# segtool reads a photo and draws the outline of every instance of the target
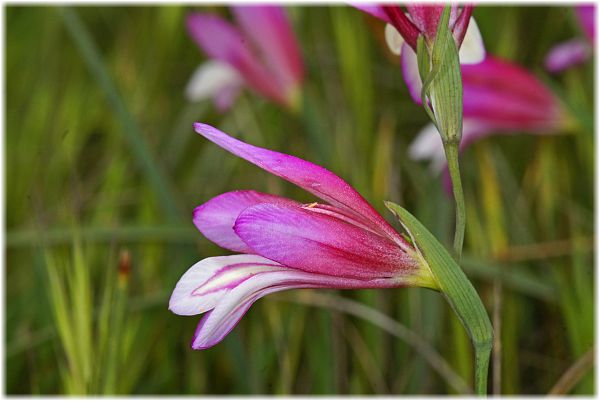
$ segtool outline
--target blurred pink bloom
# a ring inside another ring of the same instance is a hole
[[[194,223],[205,236],[222,247],[241,254],[204,259],[193,266],[182,276],[171,297],[169,307],[175,314],[190,315],[205,313],[197,328],[192,343],[194,349],[208,348],[220,342],[234,327],[254,302],[261,297],[273,292],[297,288],[386,288],[418,285],[437,289],[428,267],[423,265],[415,249],[353,188],[339,177],[324,168],[295,157],[246,144],[208,125],[195,123],[195,131],[237,156],[245,159],[269,172],[297,185],[326,202],[322,203],[303,204],[290,199],[249,190],[229,192],[218,196],[196,208],[194,212]]]
[[[523,68],[515,64],[488,56],[482,63],[461,66],[463,82],[463,111],[464,115],[462,140],[460,146],[462,150],[478,139],[494,134],[516,134],[520,133],[541,134],[553,134],[563,128],[566,122],[566,117],[558,100],[549,89],[542,84],[536,77]],[[419,134],[408,150],[413,159],[432,159],[432,168],[438,171],[445,167],[445,155],[440,137],[433,125],[428,125]]]
[[[284,106],[293,108],[297,100],[299,88],[303,79],[303,64],[299,47],[283,8],[276,6],[235,6],[231,8],[236,21],[235,25],[218,16],[201,13],[193,13],[187,17],[187,29],[192,38],[205,53],[212,59],[199,67],[188,84],[185,94],[192,100],[212,98],[219,109],[224,110],[231,105],[242,86],[246,85],[263,96]]]
[[[581,64],[588,60],[592,54],[595,41],[595,5],[575,6],[575,13],[586,38],[576,38],[561,43],[552,48],[547,55],[544,63],[546,68],[549,72],[556,73],[577,65]]]

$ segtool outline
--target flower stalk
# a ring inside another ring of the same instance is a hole
[[[440,133],[443,143],[450,173],[455,201],[456,216],[455,222],[454,250],[458,261],[460,260],[464,240],[465,220],[466,215],[458,159],[458,153],[462,132],[462,84],[458,51],[448,24],[450,16],[450,7],[446,6],[442,13],[436,36],[432,45],[428,46],[427,42],[421,35],[417,41],[417,56],[419,71],[423,84],[421,95],[423,104],[427,113]]]
[[[487,392],[487,381],[490,353],[492,348],[493,330],[487,313],[477,293],[458,265],[462,252],[466,220],[466,212],[458,159],[459,147],[462,135],[463,101],[463,92],[458,49],[448,25],[450,17],[450,7],[446,6],[441,15],[435,39],[432,43],[421,35],[417,40],[417,61],[419,74],[423,83],[421,98],[425,109],[441,136],[451,178],[456,213],[454,243],[455,262],[441,245],[416,219],[403,209],[388,202],[388,207],[397,215],[431,269],[441,291],[461,321],[468,333],[475,351],[475,389],[477,394],[484,396]]]

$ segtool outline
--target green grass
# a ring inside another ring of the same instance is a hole
[[[428,119],[423,109],[411,101],[396,61],[381,42],[383,27],[350,7],[287,7],[304,54],[307,73],[302,112],[292,115],[247,90],[228,113],[218,114],[209,102],[189,104],[182,95],[187,79],[204,57],[187,35],[182,20],[191,7],[86,7],[70,8],[10,6],[6,10],[6,115],[5,158],[6,235],[5,380],[7,394],[457,394],[455,375],[472,387],[471,354],[464,332],[439,294],[421,289],[346,291],[293,291],[258,301],[222,344],[202,352],[188,347],[198,318],[177,316],[167,310],[168,299],[179,277],[198,259],[227,253],[201,236],[190,221],[193,208],[212,197],[232,189],[254,189],[312,202],[310,195],[226,153],[194,133],[190,124],[201,120],[250,142],[318,162],[352,183],[391,222],[382,200],[392,200],[410,210],[446,245],[452,244],[453,202],[425,165],[408,159],[407,146]],[[563,374],[594,346],[594,107],[593,62],[558,76],[548,76],[541,67],[544,55],[554,43],[580,34],[568,7],[481,7],[474,11],[489,52],[525,65],[559,94],[574,119],[573,129],[559,136],[494,136],[473,145],[460,157],[467,208],[467,224],[463,265],[499,329],[501,376],[490,374],[490,388],[505,394],[547,394]],[[572,394],[593,394],[593,368],[587,366],[581,379],[565,390]],[[427,350],[432,350],[449,364],[450,376],[438,373]],[[129,275],[118,274],[124,252],[131,255]],[[403,327],[427,345],[419,348],[405,339]],[[225,8],[210,8],[226,16]]]

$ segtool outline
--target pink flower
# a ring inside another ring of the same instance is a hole
[[[246,85],[261,95],[286,107],[294,108],[297,101],[299,88],[303,79],[303,67],[301,54],[289,22],[282,7],[274,6],[234,6],[232,12],[236,21],[235,25],[228,22],[219,16],[201,13],[193,13],[187,17],[187,28],[192,38],[205,53],[212,59],[199,67],[188,84],[186,90],[187,97],[193,100],[212,98],[219,109],[224,111],[231,105],[242,86]]]
[[[416,52],[416,39],[420,34],[430,41],[434,40],[437,27],[443,6],[419,6],[415,5],[407,6],[408,13],[405,15],[399,6],[387,6],[355,4],[354,6],[388,23],[385,28],[386,41],[391,51],[400,57],[403,74],[411,95],[416,102],[421,103],[421,92],[422,84],[419,73]],[[471,16],[474,6],[464,6],[461,11],[457,6],[452,6],[449,25],[459,49],[460,64],[477,64],[484,60],[486,54],[482,38],[475,20]]]
[[[557,97],[534,76],[522,67],[512,63],[488,56],[482,63],[461,66],[463,82],[463,111],[464,115],[462,140],[460,146],[462,150],[478,139],[494,134],[514,134],[526,132],[532,134],[554,134],[564,127],[567,119]],[[441,170],[445,165],[444,151],[440,137],[433,125],[428,125],[419,134],[408,150],[413,159],[431,159],[434,170]]]
[[[586,38],[576,38],[561,43],[552,48],[545,58],[545,66],[548,71],[554,73],[560,72],[573,66],[581,64],[589,59],[592,53],[595,40],[595,5],[583,5],[575,7],[575,11],[577,18]]]
[[[197,132],[233,154],[299,186],[325,202],[305,204],[289,199],[249,190],[229,192],[218,196],[196,208],[194,212],[194,223],[206,237],[221,246],[240,254],[203,259],[189,269],[179,281],[171,297],[169,307],[175,314],[190,315],[205,313],[196,330],[192,343],[194,349],[208,348],[220,342],[232,329],[257,299],[272,292],[296,288],[384,288],[410,286],[437,287],[430,272],[415,249],[353,188],[343,180],[324,168],[295,157],[246,144],[208,125],[196,123],[194,128]]]

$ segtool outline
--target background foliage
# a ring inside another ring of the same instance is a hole
[[[192,121],[204,121],[249,142],[318,162],[348,180],[389,219],[381,201],[386,198],[405,206],[449,246],[453,227],[452,202],[425,164],[411,161],[406,154],[407,146],[428,119],[424,111],[410,100],[397,63],[384,46],[382,25],[349,7],[287,7],[304,53],[307,75],[303,112],[293,115],[247,91],[227,114],[218,114],[209,102],[190,104],[183,98],[183,88],[203,56],[185,32],[183,20],[192,7],[82,7],[74,9],[11,6],[6,9],[6,332],[5,357],[6,391],[10,394],[292,394],[404,394],[453,393],[457,390],[431,366],[425,353],[435,349],[467,384],[471,385],[471,351],[464,331],[439,294],[423,289],[346,291],[293,291],[261,299],[223,343],[207,351],[191,351],[189,343],[198,318],[172,315],[167,309],[168,298],[182,272],[201,258],[225,253],[196,232],[190,217],[194,206],[231,189],[256,189],[312,202],[306,193],[230,155],[192,132]],[[580,34],[570,7],[479,7],[474,11],[489,53],[523,64],[554,89],[578,122],[574,131],[554,136],[495,136],[477,143],[461,157],[468,212],[464,268],[500,325],[502,376],[495,389],[505,394],[541,394],[549,392],[561,376],[594,346],[593,195],[594,183],[593,62],[551,78],[541,68],[544,55],[556,42]],[[351,299],[386,314],[389,331],[357,314]],[[582,395],[594,392],[592,368],[588,362],[583,378],[570,391]],[[426,351],[402,341],[405,328],[430,345]],[[211,10],[226,14],[224,7]]]

